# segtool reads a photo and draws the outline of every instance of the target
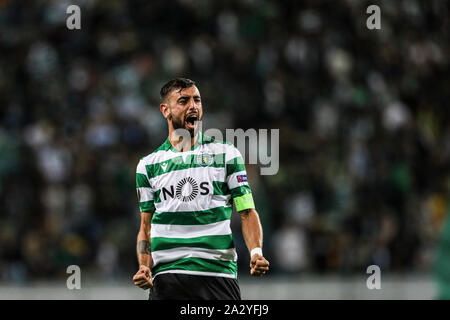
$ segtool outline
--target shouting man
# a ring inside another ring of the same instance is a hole
[[[203,134],[199,128],[203,113],[200,92],[191,79],[177,78],[164,85],[160,92],[161,98],[160,111],[167,120],[168,126],[168,137],[164,143],[152,153],[141,159],[137,167],[136,178],[138,196],[141,215],[141,224],[137,239],[137,254],[140,268],[133,278],[135,284],[143,289],[150,289],[150,300],[171,299],[207,299],[240,300],[241,296],[237,278],[237,256],[230,226],[233,203],[241,218],[243,235],[250,254],[250,274],[254,276],[263,276],[269,271],[269,263],[262,255],[262,229],[252,196],[243,159],[238,149],[231,144],[216,140]]]

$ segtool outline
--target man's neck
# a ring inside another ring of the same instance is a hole
[[[183,136],[175,134],[174,130],[173,132],[169,132],[169,142],[172,146],[174,148],[180,152],[183,152],[191,150],[192,146],[196,145],[195,144],[198,140],[199,136],[199,132],[197,132],[195,136],[190,138],[191,139],[185,142],[183,140]]]

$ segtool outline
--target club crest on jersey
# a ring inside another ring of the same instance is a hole
[[[213,162],[213,156],[210,154],[199,154],[201,155],[196,155],[195,159],[195,163],[202,166],[208,166],[212,164]]]

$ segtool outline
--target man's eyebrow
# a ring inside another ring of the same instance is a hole
[[[194,96],[188,95],[182,95],[184,96],[180,96],[177,100],[178,101],[184,99],[189,99],[190,97],[197,98],[201,98],[200,95],[192,95]]]

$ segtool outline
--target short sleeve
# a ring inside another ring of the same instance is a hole
[[[154,199],[154,193],[151,187],[146,171],[145,166],[142,159],[138,164],[136,171],[136,188],[139,206],[141,212],[150,212],[155,210]]]
[[[235,146],[231,145],[227,150],[225,159],[226,163],[226,181],[235,205],[236,211],[240,211],[248,209],[253,209],[255,208],[251,189],[248,183],[247,178],[247,174],[243,158],[240,152]]]

